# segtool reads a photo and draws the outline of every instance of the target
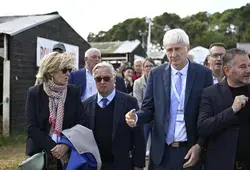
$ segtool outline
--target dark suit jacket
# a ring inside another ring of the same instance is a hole
[[[233,99],[231,92],[227,83],[226,78],[223,81],[207,88],[203,92],[201,99],[200,109],[198,121],[198,125],[199,135],[209,138],[205,161],[205,170],[234,170],[235,155],[236,153],[239,130],[237,126],[235,126],[238,122],[238,120],[232,109]],[[249,94],[250,92],[250,85],[249,87]]]
[[[143,124],[148,123],[154,119],[155,123],[153,127],[151,142],[151,158],[155,164],[160,164],[164,153],[165,142],[166,138],[166,134],[168,130],[170,113],[171,81],[171,69],[170,64],[167,63],[159,66],[151,70],[149,76],[146,90],[145,97],[142,104],[141,110],[137,112],[138,118],[138,124]],[[211,70],[201,65],[195,63],[189,62],[189,66],[187,75],[186,86],[184,116],[186,128],[188,143],[191,146],[197,143],[203,147],[203,139],[198,138],[197,125],[197,120],[199,108],[200,100],[201,93],[204,88],[213,84],[213,82]]]
[[[50,150],[57,144],[48,136],[50,129],[51,125],[48,121],[49,117],[49,102],[47,94],[43,91],[43,85],[36,85],[38,86],[33,86],[29,88],[27,96],[25,111],[25,116],[27,124],[27,130],[28,136],[26,150],[26,154],[30,156],[43,150],[50,154]],[[63,129],[71,128],[77,124],[81,123],[81,119],[80,116],[82,107],[80,97],[79,89],[69,84],[68,88],[67,95],[65,103],[64,112]]]
[[[131,128],[127,125],[124,117],[126,113],[133,109],[138,109],[138,105],[135,98],[127,94],[117,91],[116,90],[116,94],[113,100],[115,100],[114,112],[113,127],[113,131],[112,136],[113,140],[112,149],[113,151],[115,164],[119,170],[132,170],[132,166],[139,167],[144,167],[145,163],[145,143],[144,138],[143,131],[141,127]],[[94,130],[95,124],[95,111],[97,100],[97,94],[87,99],[83,102],[84,124],[87,127]]]
[[[69,84],[73,84],[80,88],[80,91],[81,97],[84,92],[85,92],[86,88],[86,68],[81,68],[83,69],[80,69],[71,73],[70,76],[69,80]],[[122,77],[116,76],[116,89],[125,93],[127,92],[127,88],[126,90],[124,79]]]

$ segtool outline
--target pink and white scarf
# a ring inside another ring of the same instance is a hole
[[[52,132],[56,134],[57,136],[61,136],[62,127],[63,123],[64,115],[64,104],[66,99],[67,91],[67,84],[63,86],[56,85],[53,81],[49,80],[48,82],[44,82],[43,84],[43,88],[46,94],[48,95],[49,99],[49,112],[50,110],[49,122],[52,126],[51,128]],[[59,101],[58,102],[58,105],[56,106],[55,100]]]

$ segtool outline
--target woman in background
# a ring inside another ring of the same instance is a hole
[[[122,77],[124,78],[125,84],[127,91],[128,94],[132,95],[133,91],[133,82],[132,78],[133,72],[133,68],[131,67],[125,67],[122,72]]]
[[[139,108],[141,108],[141,107],[144,97],[147,85],[147,79],[150,71],[155,65],[155,63],[153,59],[151,58],[147,58],[143,61],[142,66],[142,74],[143,74],[139,79],[135,80],[133,88],[133,96],[137,99]],[[146,156],[149,156],[150,144],[149,135],[152,131],[153,121],[149,123],[144,125],[144,133],[146,144],[148,143],[147,152],[146,151]]]
[[[46,151],[46,169],[50,170],[55,169],[61,170],[63,164],[67,163],[69,149],[67,145],[61,144],[57,144],[60,140],[62,130],[70,128],[81,122],[81,105],[80,94],[78,88],[68,84],[69,74],[74,67],[74,58],[67,53],[53,52],[43,57],[37,76],[36,85],[29,88],[27,95],[25,114],[27,125],[27,131],[28,135],[26,149],[27,156],[31,156],[42,151]]]

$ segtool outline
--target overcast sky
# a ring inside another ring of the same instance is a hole
[[[147,16],[152,18],[165,12],[175,13],[183,17],[202,11],[208,11],[209,13],[222,12],[226,9],[233,8],[237,8],[250,3],[250,0],[40,0],[42,1],[34,0],[2,0],[1,5],[0,16],[10,15],[39,14],[52,12],[57,10],[63,18],[85,39],[90,31],[96,33],[102,30],[106,31],[116,24],[123,21],[128,18],[139,17],[143,17]]]

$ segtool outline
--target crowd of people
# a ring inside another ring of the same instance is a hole
[[[101,170],[142,170],[145,166],[145,156],[150,160],[148,170],[250,170],[250,116],[249,112],[250,106],[248,99],[250,92],[250,60],[247,52],[241,49],[229,49],[222,43],[213,43],[209,48],[210,52],[203,65],[195,63],[188,53],[190,46],[189,37],[183,29],[171,29],[164,34],[163,45],[168,59],[168,63],[156,66],[154,60],[150,58],[135,60],[132,67],[126,63],[121,64],[117,72],[111,64],[101,61],[101,51],[95,48],[91,48],[85,52],[85,67],[75,71],[73,57],[67,53],[62,43],[54,46],[53,52],[43,57],[37,76],[36,84],[28,89],[25,113],[26,117],[28,134],[26,154],[30,157],[42,151],[46,152],[44,169],[52,170],[57,169]]]

